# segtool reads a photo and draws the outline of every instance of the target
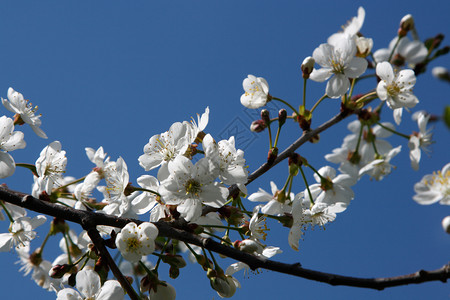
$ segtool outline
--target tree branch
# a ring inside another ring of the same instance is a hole
[[[221,244],[209,238],[204,238],[184,230],[184,228],[176,228],[177,224],[160,221],[153,224],[158,227],[160,236],[167,237],[202,247],[242,262],[247,264],[253,270],[260,268],[266,269],[307,279],[326,283],[332,285],[340,285],[381,290],[385,288],[404,285],[421,283],[431,281],[439,281],[446,282],[450,275],[450,264],[446,264],[442,268],[431,271],[420,270],[414,273],[395,277],[379,278],[361,278],[345,276],[317,271],[303,268],[300,263],[288,264],[275,261],[255,256]],[[63,218],[68,221],[80,224],[86,229],[90,229],[89,234],[94,243],[97,241],[96,245],[101,245],[99,250],[108,252],[103,243],[98,240],[99,236],[97,236],[93,230],[93,226],[100,225],[111,226],[121,228],[131,221],[141,225],[142,221],[138,220],[123,218],[101,214],[89,211],[83,211],[43,201],[35,198],[30,195],[8,189],[4,184],[0,188],[0,200],[40,213],[56,217]]]

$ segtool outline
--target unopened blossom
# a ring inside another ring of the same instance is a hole
[[[29,101],[24,99],[23,95],[10,87],[8,90],[8,100],[3,98],[2,97],[2,102],[6,109],[16,114],[21,121],[18,122],[22,124],[25,123],[29,124],[32,129],[39,137],[43,138],[47,138],[46,134],[39,128],[41,125],[40,115],[36,117],[35,113],[38,107],[33,107]]]
[[[133,262],[139,261],[143,256],[151,254],[155,249],[155,240],[158,236],[159,232],[157,227],[151,223],[147,222],[141,223],[138,227],[134,222],[130,222],[117,234],[116,241],[116,245],[118,249],[126,260]]]
[[[413,70],[407,69],[395,73],[390,63],[386,62],[381,63],[377,64],[376,71],[377,76],[381,78],[381,80],[378,84],[376,90],[378,96],[381,100],[385,101],[390,108],[394,110],[394,118],[397,124],[400,124],[403,108],[412,108],[419,102],[416,96],[411,92],[416,82],[416,78]]]
[[[450,234],[450,216],[445,217],[442,221],[442,226],[445,232]]]
[[[393,149],[392,149],[385,155],[380,155],[376,156],[376,159],[371,162],[362,168],[361,168],[359,172],[359,176],[362,176],[364,174],[368,174],[372,180],[373,178],[378,181],[382,179],[387,175],[390,174],[393,167],[390,163],[391,159],[398,154],[401,150],[401,146],[399,146]]]
[[[445,67],[439,66],[437,66],[432,69],[432,75],[436,78],[443,80],[450,81],[450,72]]]
[[[58,292],[57,296],[57,300],[119,300],[124,299],[125,293],[120,284],[117,280],[109,280],[104,283],[102,287],[100,277],[95,271],[87,269],[83,269],[77,273],[76,278],[76,287],[78,291],[70,288],[66,288]]]
[[[228,190],[216,181],[218,173],[215,172],[216,169],[207,158],[202,158],[194,165],[187,157],[179,155],[168,164],[169,177],[165,180],[161,182],[161,185],[158,191],[164,200],[166,204],[173,205],[178,205],[177,210],[187,221],[194,221],[201,215],[202,209],[202,204],[214,207],[219,208],[225,204],[228,194]]]
[[[314,69],[310,76],[313,81],[323,82],[331,77],[326,86],[326,93],[329,98],[337,98],[345,94],[350,87],[349,78],[357,78],[366,71],[368,63],[364,58],[359,57],[355,57],[357,51],[355,41],[351,38],[347,36],[343,36],[332,44],[322,44],[314,50],[313,57],[318,64],[323,68],[319,69]]]
[[[427,124],[431,115],[421,112],[416,115],[419,129],[419,132],[414,132],[409,139],[408,146],[410,150],[410,155],[411,165],[414,170],[419,170],[419,164],[421,157],[421,150],[424,150],[425,152],[429,152],[428,147],[433,143],[431,129],[427,129]]]
[[[265,106],[267,102],[271,100],[271,97],[269,93],[269,86],[267,82],[264,78],[260,77],[256,77],[253,75],[248,75],[248,77],[243,80],[243,88],[245,92],[240,99],[242,105],[248,108],[253,109],[259,108]]]
[[[310,75],[314,68],[315,61],[313,57],[309,56],[302,61],[301,68],[303,74],[303,78],[308,79]]]
[[[65,171],[67,162],[67,158],[65,156],[66,152],[61,150],[61,143],[58,141],[54,141],[47,146],[41,151],[40,156],[35,163],[37,172],[39,179],[45,187],[45,191],[49,194],[51,194],[51,191],[54,185],[60,185],[60,181],[62,180],[62,175]]]
[[[327,44],[333,44],[337,41],[343,37],[347,36],[351,38],[357,37],[356,36],[362,27],[364,22],[365,16],[365,11],[363,7],[359,7],[358,9],[357,16],[349,20],[346,24],[342,26],[342,31],[334,34],[328,38],[327,42],[329,43]]]
[[[39,215],[33,218],[27,217],[20,217],[15,220],[10,225],[8,233],[0,233],[0,252],[10,251],[14,247],[19,248],[24,247],[29,245],[31,240],[33,240],[36,236],[35,228],[45,223],[46,217],[42,215]]]
[[[357,56],[362,57],[366,57],[371,53],[373,46],[373,41],[371,38],[361,37],[357,37],[356,36],[355,41],[357,48]]]
[[[221,298],[230,298],[235,294],[236,290],[236,288],[240,288],[241,286],[238,280],[233,277],[230,275],[221,275],[223,276],[219,276],[211,278],[210,279],[211,286],[217,293]]]
[[[416,202],[423,205],[427,205],[432,204],[438,202],[443,205],[450,205],[450,163],[447,163],[440,171],[434,172],[423,177],[422,180],[414,185],[414,189],[417,194],[412,197]]]
[[[176,291],[174,287],[170,284],[164,281],[163,280],[162,284],[158,284],[156,288],[157,290],[156,292],[155,289],[150,289],[149,294],[149,300],[175,300],[176,298]]]
[[[14,123],[12,119],[5,116],[1,116],[0,119],[0,178],[5,178],[10,176],[14,173],[15,169],[15,162],[12,156],[8,152],[19,149],[24,149],[27,143],[23,140],[24,136],[23,132],[18,131],[14,131]]]

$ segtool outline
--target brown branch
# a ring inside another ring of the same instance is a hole
[[[267,259],[255,256],[221,244],[209,238],[205,238],[191,233],[179,228],[175,228],[176,224],[159,221],[154,224],[158,227],[160,236],[167,237],[202,247],[234,259],[245,263],[252,269],[262,268],[307,279],[327,283],[331,285],[341,285],[382,290],[385,288],[410,284],[415,284],[432,281],[439,281],[446,282],[450,275],[450,264],[445,265],[439,269],[431,271],[427,271],[421,270],[414,273],[395,277],[379,278],[361,278],[345,276],[317,271],[304,268],[298,263],[288,264]],[[0,188],[0,200],[20,206],[39,213],[43,213],[51,216],[63,218],[68,221],[80,224],[85,228],[91,229],[90,233],[91,239],[98,239],[98,237],[92,229],[94,225],[104,225],[122,228],[129,222],[142,223],[142,221],[111,216],[88,211],[82,211],[67,207],[43,201],[26,194],[10,190],[4,184]],[[103,240],[100,244],[104,247]],[[107,252],[106,248],[102,249]]]

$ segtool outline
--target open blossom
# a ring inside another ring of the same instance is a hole
[[[46,217],[42,215],[39,215],[33,218],[27,217],[20,217],[15,220],[11,224],[9,229],[9,233],[4,233],[0,234],[0,252],[10,251],[14,247],[19,248],[29,246],[30,241],[34,239],[36,235],[35,228],[41,225],[46,222]]]
[[[340,39],[345,36],[348,36],[352,38],[356,36],[362,27],[364,22],[365,16],[365,11],[363,7],[359,7],[358,9],[357,16],[348,21],[347,24],[346,24],[342,26],[343,30],[340,32],[334,34],[328,38],[327,43],[329,44],[333,44]]]
[[[232,136],[227,140],[221,140],[216,144],[212,137],[208,133],[203,140],[203,145],[205,150],[206,156],[218,166],[219,178],[222,182],[229,185],[236,184],[242,192],[247,193],[247,190],[245,184],[247,181],[248,172],[245,166],[244,152],[240,149],[236,150],[234,136]]]
[[[406,70],[402,70],[398,73],[394,71],[390,63],[386,62],[377,64],[376,71],[377,76],[381,78],[381,80],[378,84],[376,90],[378,96],[381,100],[386,101],[389,107],[394,110],[394,118],[397,124],[400,124],[403,108],[412,108],[419,102],[416,96],[411,92],[416,82],[416,78],[413,70],[408,69]]]
[[[428,54],[428,50],[422,42],[418,40],[409,41],[408,37],[403,37],[398,43],[398,44],[394,52],[393,58],[394,56],[398,62],[405,62],[406,64],[414,66],[416,64],[421,62],[425,59]],[[374,58],[377,63],[386,62],[389,58],[394,47],[398,40],[398,37],[395,37],[390,43],[388,48],[380,49],[374,52]]]
[[[2,97],[2,102],[6,109],[14,113],[18,116],[20,116],[21,121],[30,125],[30,126],[37,135],[42,138],[47,138],[46,134],[39,128],[41,124],[40,115],[38,116],[35,115],[35,111],[37,110],[37,106],[33,108],[31,104],[28,100],[25,100],[22,94],[16,91],[10,87],[8,90],[8,97],[9,101],[3,98]]]
[[[315,203],[324,203],[330,206],[334,205],[336,209],[335,212],[338,213],[345,210],[354,196],[354,194],[351,188],[356,182],[357,178],[349,174],[340,174],[336,177],[336,170],[326,165],[317,171],[322,176],[320,177],[314,173],[314,177],[318,183],[308,186]],[[306,201],[310,201],[309,191],[305,190],[304,193]]]
[[[65,171],[66,167],[67,159],[65,156],[66,152],[61,150],[61,143],[58,141],[54,141],[47,146],[41,151],[40,156],[35,163],[37,172],[39,176],[38,180],[41,185],[45,186],[45,191],[50,195],[54,184],[59,185],[62,179],[62,175]]]
[[[243,80],[243,86],[245,93],[241,96],[240,100],[242,105],[248,108],[253,109],[259,108],[266,105],[267,102],[271,100],[271,97],[269,93],[269,86],[267,82],[264,78],[260,77],[256,77],[253,75],[247,75],[249,76]]]
[[[151,254],[155,249],[155,240],[158,236],[159,232],[157,227],[151,223],[147,222],[141,223],[138,227],[135,223],[131,222],[126,225],[116,237],[116,245],[118,249],[126,260],[133,262],[139,261],[143,256]]]
[[[26,143],[23,139],[24,136],[22,132],[18,131],[14,131],[14,123],[12,119],[5,116],[0,117],[0,178],[5,178],[10,176],[14,173],[15,169],[15,162],[12,156],[6,152],[12,151],[18,149],[22,149],[26,147]]]
[[[280,192],[275,184],[272,180],[270,183],[271,189],[271,194],[260,188],[258,191],[248,196],[248,200],[254,202],[267,202],[263,205],[259,205],[263,214],[277,215],[281,215],[286,212],[290,211],[290,206],[288,205],[295,196],[291,192],[290,199],[286,199],[286,195],[280,195]]]
[[[76,287],[78,291],[70,288],[66,288],[59,291],[57,295],[57,300],[81,300],[85,299],[100,300],[119,300],[124,299],[125,293],[121,286],[119,282],[115,280],[108,280],[101,287],[101,283],[100,276],[96,272],[88,269],[83,269],[77,273],[76,278]]]
[[[144,214],[150,211],[150,221],[155,223],[166,216],[166,208],[163,201],[160,196],[154,193],[150,192],[143,192],[132,200],[132,209],[139,215]],[[156,192],[158,191],[160,183],[155,177],[148,175],[143,175],[138,178],[137,182],[142,188]]]
[[[225,204],[228,194],[228,190],[217,182],[215,182],[218,173],[214,172],[215,168],[207,158],[202,158],[194,165],[187,157],[179,155],[168,164],[169,177],[165,180],[161,182],[161,185],[158,191],[164,200],[166,204],[173,205],[178,205],[177,210],[187,221],[194,221],[201,215],[202,209],[202,204],[208,205],[217,208],[219,208]]]
[[[414,115],[417,119],[419,130],[419,132],[414,132],[409,139],[408,146],[410,150],[410,155],[411,165],[414,170],[419,170],[419,164],[421,157],[421,149],[427,152],[429,151],[428,147],[433,143],[431,129],[427,129],[427,124],[431,116],[423,112],[418,112],[418,114]]]
[[[386,175],[390,174],[391,170],[394,167],[390,164],[390,160],[395,156],[401,151],[401,146],[399,146],[393,149],[392,149],[385,155],[380,155],[374,160],[362,168],[359,172],[359,176],[362,176],[364,174],[369,174],[369,176],[377,181],[383,179]]]
[[[415,184],[414,189],[417,194],[412,197],[416,202],[423,205],[427,205],[432,204],[438,202],[444,205],[450,205],[450,162],[443,167],[441,171],[434,172],[423,177],[421,181]]]
[[[326,86],[326,93],[329,98],[337,98],[345,94],[350,87],[349,78],[357,78],[366,71],[368,63],[364,58],[359,57],[355,57],[357,49],[355,42],[353,39],[347,36],[343,36],[332,44],[322,44],[314,50],[313,57],[318,64],[323,68],[319,69],[314,69],[309,78],[318,82],[323,82],[331,77]]]

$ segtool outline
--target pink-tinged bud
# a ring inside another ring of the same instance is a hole
[[[269,165],[273,163],[277,157],[278,153],[278,149],[277,147],[273,147],[273,148],[269,150],[267,160],[267,162]]]
[[[450,234],[450,216],[445,217],[442,221],[442,225],[445,232]]]
[[[315,62],[314,58],[310,56],[309,56],[305,58],[302,63],[301,68],[303,75],[302,75],[304,79],[308,79],[313,70]]]
[[[238,246],[237,248],[241,251],[252,254],[262,247],[256,242],[256,241],[248,239],[244,239],[246,240],[241,241]]]
[[[406,36],[407,32],[413,29],[414,27],[414,20],[411,14],[407,14],[401,19],[398,33],[399,37],[401,37]]]
[[[264,109],[261,112],[261,119],[265,122],[266,126],[269,126],[270,124],[270,114],[268,110]]]
[[[280,109],[278,114],[278,118],[279,126],[281,127],[285,122],[287,118],[287,113],[285,109]]]
[[[74,266],[66,264],[62,265],[56,264],[58,265],[53,266],[50,271],[49,274],[50,277],[55,278],[61,278],[67,273],[71,271]]]
[[[265,122],[261,119],[258,120],[254,121],[253,121],[250,127],[250,130],[254,132],[262,132],[267,126]]]

